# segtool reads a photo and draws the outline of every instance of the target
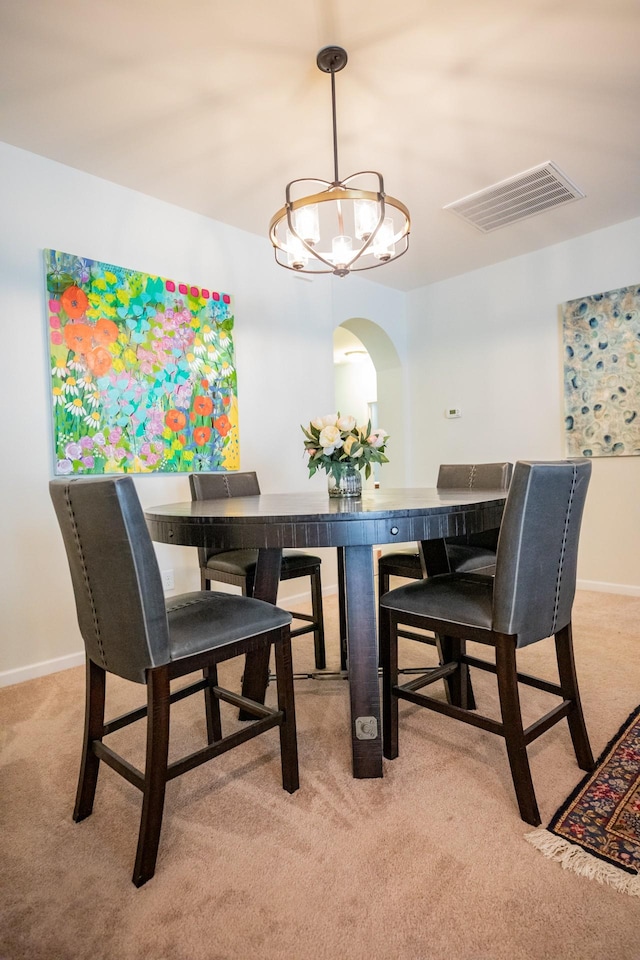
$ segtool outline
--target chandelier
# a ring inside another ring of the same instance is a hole
[[[403,203],[385,194],[382,175],[374,171],[362,171],[340,181],[338,170],[335,76],[347,64],[347,53],[342,47],[328,46],[319,51],[316,61],[320,70],[331,75],[334,171],[333,181],[310,178],[295,179],[286,185],[285,204],[270,221],[269,232],[277,263],[286,268],[303,273],[331,273],[340,276],[377,267],[396,259],[407,251],[409,243],[410,213]]]

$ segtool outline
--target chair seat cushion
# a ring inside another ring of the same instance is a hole
[[[470,574],[445,574],[416,581],[386,593],[380,600],[381,607],[415,616],[422,616],[466,626],[490,630],[492,623],[493,578]]]
[[[447,540],[446,547],[451,571],[460,573],[471,572],[481,572],[486,575],[493,575],[495,571],[496,554],[494,550],[476,545],[451,543]]]
[[[407,546],[409,547],[399,549],[395,551],[383,554],[380,559],[383,561],[387,560],[400,562],[408,560],[410,561],[415,560],[419,563],[419,555],[415,546]]]
[[[485,547],[456,542],[452,543],[447,539],[446,548],[451,572],[477,572],[490,576],[494,575],[496,555],[495,551]],[[422,568],[419,554],[414,549],[408,548],[383,555],[380,559],[379,564],[381,569],[392,574],[397,571],[395,575],[411,577],[417,579],[422,577]]]
[[[401,576],[414,579],[422,578],[422,568],[419,554],[414,549],[408,548],[405,550],[399,550],[392,553],[384,554],[379,558],[379,571],[390,575]]]
[[[252,576],[255,571],[258,553],[257,549],[241,549],[239,550],[230,550],[215,554],[208,559],[205,569],[212,572],[218,571],[239,576]],[[287,575],[303,575],[311,572],[312,568],[320,565],[321,561],[320,557],[297,551],[283,551],[281,570],[281,579],[285,579]]]
[[[211,591],[181,594],[167,601],[166,605],[170,636],[170,657],[172,661],[217,647],[267,631],[275,630],[291,622],[291,614],[274,605],[255,599]]]

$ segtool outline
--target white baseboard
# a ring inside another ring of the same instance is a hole
[[[85,651],[80,652],[14,669],[0,672],[0,688],[33,679],[85,664]]]
[[[297,603],[303,604],[310,603],[310,594],[308,590],[304,592],[293,594],[288,594],[282,591],[278,603],[280,607],[288,608]],[[336,595],[338,592],[337,584],[322,587],[322,596]]]
[[[640,586],[585,580],[577,580],[577,589],[589,591],[611,593],[632,596],[640,596]]]

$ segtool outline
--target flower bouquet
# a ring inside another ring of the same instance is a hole
[[[384,452],[389,436],[383,428],[372,430],[370,420],[366,426],[358,426],[352,415],[343,416],[338,413],[313,419],[307,428],[301,427],[305,437],[304,446],[309,458],[308,466],[310,478],[321,468],[326,471],[329,482],[329,494],[336,496],[358,496],[361,492],[361,477],[358,471],[364,469],[366,479],[370,477],[372,470],[371,464],[389,462]]]

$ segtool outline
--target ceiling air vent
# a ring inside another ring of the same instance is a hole
[[[447,205],[443,209],[452,211],[484,233],[490,232],[501,227],[520,221],[555,207],[584,197],[585,195],[553,162],[549,161]]]

